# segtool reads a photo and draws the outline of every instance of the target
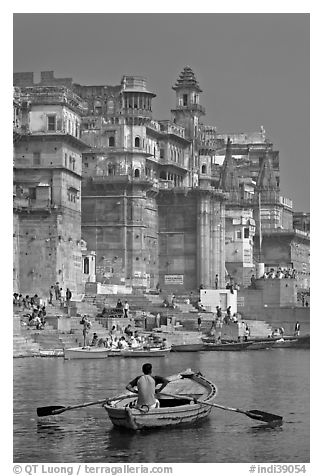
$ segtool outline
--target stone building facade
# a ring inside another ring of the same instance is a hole
[[[217,276],[219,286],[224,286],[229,274],[242,284],[248,282],[257,262],[256,230],[293,230],[292,202],[280,195],[279,157],[263,128],[254,134],[220,134],[215,127],[203,123],[205,109],[201,103],[202,91],[191,68],[185,67],[174,84],[175,104],[169,120],[156,120],[153,116],[153,101],[156,95],[148,89],[144,77],[124,76],[119,85],[82,85],[74,83],[71,78],[55,78],[53,71],[42,72],[40,84],[34,84],[32,73],[15,73],[14,78],[15,93],[14,98],[14,287],[21,292],[43,291],[56,281],[80,293],[86,282],[97,281],[106,284],[128,285],[141,290],[159,288],[175,291],[196,289],[201,285],[213,288]]]
[[[14,286],[19,292],[47,296],[49,287],[58,281],[64,288],[69,287],[75,292],[82,292],[81,218],[81,193],[82,155],[85,145],[81,140],[81,118],[83,111],[82,100],[64,86],[15,86],[14,119],[14,198],[13,202],[14,212]],[[16,84],[20,82],[18,75]]]

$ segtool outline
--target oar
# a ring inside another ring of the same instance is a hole
[[[51,406],[41,407],[37,408],[37,416],[40,417],[48,416],[53,415],[57,415],[69,410],[86,407],[94,405],[97,405],[127,398],[132,396],[131,394],[125,395],[124,394],[119,396],[112,399],[106,398],[104,400],[100,400],[92,402],[85,403],[71,406]]]
[[[280,422],[284,419],[281,416],[262,411],[258,410],[243,410],[235,408],[227,407],[217,404],[195,399],[190,397],[182,396],[175,395],[162,392],[158,395],[162,395],[175,398],[180,399],[184,398],[197,403],[210,406],[221,409],[240,413],[244,414],[250,418],[261,421],[269,423],[278,422],[276,423]]]

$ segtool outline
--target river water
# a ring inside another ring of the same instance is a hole
[[[274,428],[238,413],[213,409],[208,420],[190,428],[179,428],[137,433],[129,433],[113,428],[105,410],[99,406],[90,407],[66,412],[60,415],[38,419],[36,413],[36,407],[51,405],[72,405],[111,397],[124,392],[126,384],[135,376],[141,373],[142,359],[111,358],[100,360],[79,360],[65,361],[61,358],[27,358],[14,360],[14,421],[13,462],[82,463],[192,463],[248,463],[252,462],[277,463],[307,463],[310,459],[310,389],[310,351],[301,349],[276,349],[262,351],[232,352],[171,353],[164,358],[152,358],[154,373],[167,376],[188,368],[199,370],[219,387],[216,403],[246,410],[257,409],[284,416],[284,424]]]

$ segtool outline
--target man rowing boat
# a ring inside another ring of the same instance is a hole
[[[168,380],[162,377],[158,376],[152,376],[152,365],[149,363],[145,363],[142,367],[143,375],[138,376],[130,382],[125,388],[130,391],[138,394],[138,398],[137,400],[136,407],[139,408],[146,406],[150,409],[159,407],[159,402],[155,395],[156,391],[156,386],[161,384],[161,387],[159,387],[158,392],[164,389],[169,382]]]

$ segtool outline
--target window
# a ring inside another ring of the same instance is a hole
[[[165,152],[163,148],[161,148],[160,151],[160,158],[163,159],[164,157],[164,152]]]
[[[249,238],[249,228],[247,227],[248,228],[244,228],[244,238]]]
[[[85,274],[89,274],[89,259],[87,256],[84,260],[84,264],[83,273]]]
[[[86,162],[84,164],[86,169],[87,167],[88,169],[89,164]]]
[[[243,238],[242,237],[242,233],[241,230],[237,230],[236,234],[236,238],[239,239]]]
[[[67,167],[67,153],[65,153],[65,167]]]
[[[202,174],[206,174],[206,165],[205,164],[203,165],[202,166],[201,170]]]
[[[137,179],[138,178],[140,177],[140,173],[139,169],[135,169],[134,175]]]
[[[187,94],[183,94],[183,106],[187,106],[188,102],[188,96]]]
[[[40,152],[34,152],[33,155],[33,165],[40,165],[41,162],[40,157]]]
[[[109,139],[109,145],[110,147],[114,147],[115,145],[115,140],[114,136],[110,136]]]
[[[47,117],[47,125],[48,131],[55,131],[56,129],[56,115],[50,115],[48,116]]]
[[[29,199],[36,199],[36,187],[30,187],[28,190],[28,195]]]
[[[140,139],[141,138],[137,137],[135,139],[135,147],[138,147],[139,149],[140,145]]]

